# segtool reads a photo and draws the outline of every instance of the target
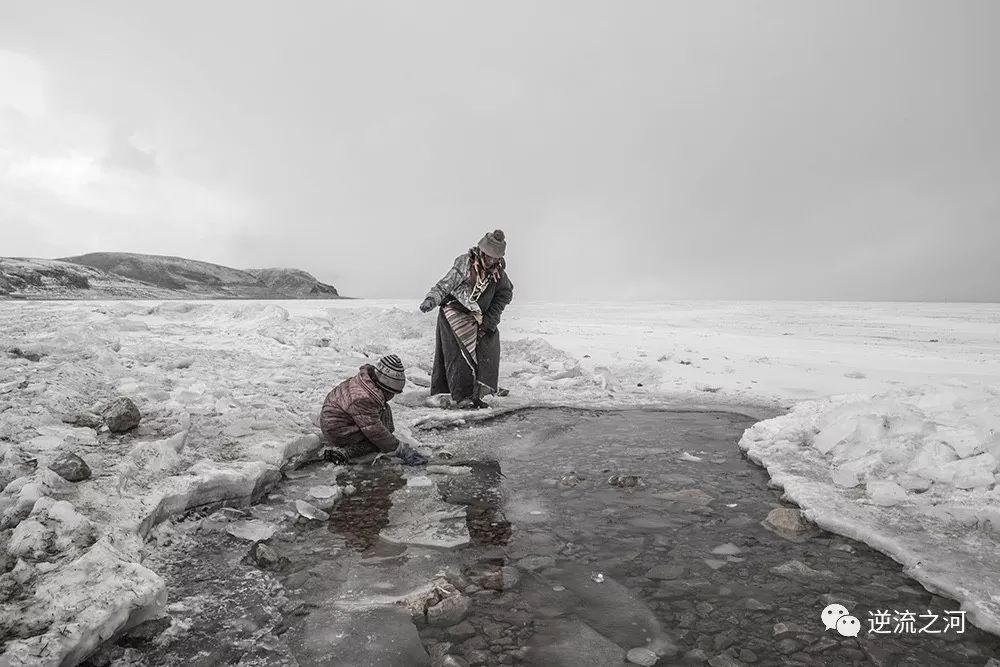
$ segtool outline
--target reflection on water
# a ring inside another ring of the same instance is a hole
[[[522,574],[511,590],[475,592],[468,621],[481,634],[449,649],[474,664],[589,665],[619,663],[615,646],[627,650],[666,640],[678,645],[678,655],[657,664],[703,664],[712,658],[720,664],[982,664],[997,652],[999,640],[971,627],[960,637],[943,638],[898,634],[867,640],[830,636],[818,619],[828,600],[847,600],[862,617],[869,608],[958,609],[956,602],[932,595],[903,575],[897,563],[863,545],[823,532],[802,543],[788,542],[759,524],[781,501],[764,471],[743,459],[735,443],[752,419],[724,413],[609,412],[537,410],[518,413],[488,427],[448,433],[450,446],[466,445],[499,455],[499,464],[462,479],[448,480],[444,499],[467,504],[473,544],[462,556],[467,563],[482,560],[482,547],[501,546],[489,552]],[[432,627],[421,631],[429,651],[443,640]],[[792,560],[807,565],[803,575],[784,567]],[[476,539],[480,526],[488,530]]]
[[[393,492],[405,486],[406,480],[395,470],[387,468],[375,468],[368,470],[361,467],[356,467],[347,474],[347,479],[340,479],[345,484],[353,484],[356,490],[354,494],[342,499],[331,514],[331,518],[328,524],[329,529],[343,537],[347,546],[358,551],[366,551],[376,544],[380,531],[388,525]]]
[[[445,475],[430,472],[444,501],[464,506],[470,544],[451,550],[388,543],[377,536],[388,524],[393,494],[407,483],[399,468],[353,466],[335,481],[333,469],[321,465],[304,472],[252,511],[255,517],[281,524],[269,544],[291,564],[276,575],[238,564],[249,547],[218,529],[183,532],[154,568],[166,577],[174,615],[190,630],[141,641],[120,639],[117,650],[133,647],[150,665],[199,664],[334,664],[315,657],[338,651],[349,619],[335,602],[403,594],[425,584],[443,570],[460,573],[456,580],[469,602],[468,613],[454,626],[419,625],[419,641],[431,656],[446,652],[474,665],[622,665],[625,650],[676,644],[679,655],[656,664],[736,664],[981,665],[998,653],[999,640],[969,626],[962,636],[903,635],[845,638],[825,631],[818,615],[831,600],[847,605],[865,622],[868,609],[957,610],[957,603],[931,595],[901,573],[898,564],[865,546],[821,531],[802,542],[787,542],[759,524],[781,501],[764,472],[741,457],[735,443],[750,419],[723,413],[589,412],[548,409],[523,412],[485,426],[427,436],[469,457],[453,464],[472,469]],[[293,499],[306,497],[310,486],[335,482],[357,488],[333,508],[327,525],[295,518]],[[381,626],[370,635],[382,641],[392,628],[413,632],[408,616],[402,626]],[[363,646],[363,656],[379,646]]]
[[[480,545],[504,545],[508,543],[512,534],[512,525],[501,512],[495,508],[468,506],[466,514],[466,522],[473,544]]]

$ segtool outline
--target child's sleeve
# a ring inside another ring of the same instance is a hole
[[[379,406],[374,399],[364,399],[356,402],[352,407],[351,414],[352,418],[365,437],[383,453],[391,453],[399,447],[399,440],[388,430],[379,417]]]

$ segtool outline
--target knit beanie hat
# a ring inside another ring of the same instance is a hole
[[[488,233],[479,241],[478,246],[482,252],[494,258],[498,259],[504,257],[506,246],[505,235],[503,231],[499,229]]]
[[[402,392],[406,381],[403,364],[398,356],[394,354],[383,356],[374,367],[374,381],[381,388],[397,394]]]

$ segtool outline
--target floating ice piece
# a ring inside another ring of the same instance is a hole
[[[649,667],[656,664],[659,659],[658,655],[649,649],[644,647],[634,648],[628,651],[626,658],[629,663]]]
[[[726,561],[715,559],[704,559],[705,564],[713,570],[717,570],[723,567],[727,564]]]
[[[330,518],[329,514],[321,510],[307,502],[302,500],[296,500],[295,505],[299,515],[311,520],[326,521]]]
[[[237,538],[252,542],[263,541],[271,538],[277,530],[277,526],[275,524],[256,519],[242,520],[229,523],[226,528],[227,533]]]
[[[592,573],[591,578],[595,583],[603,583],[605,580],[604,574],[600,573]]]
[[[797,560],[792,560],[769,569],[772,573],[794,579],[835,578],[834,572],[827,570],[816,570]]]
[[[726,543],[712,549],[712,554],[731,556],[741,553],[741,549],[732,543]]]
[[[446,503],[439,499],[433,488],[405,486],[392,494],[392,506],[389,511],[388,524],[380,533],[381,538],[391,543],[416,545],[450,549],[466,545],[471,539],[467,528],[465,508]]]
[[[464,475],[472,473],[472,468],[469,466],[447,465],[439,465],[433,464],[425,466],[425,471],[428,473],[432,473],[450,475]]]
[[[342,492],[338,486],[322,485],[317,485],[315,486],[311,486],[308,490],[308,495],[313,498],[320,499],[328,499]]]
[[[691,462],[700,462],[704,459],[693,455],[685,451],[680,457],[680,460]]]
[[[407,486],[414,487],[426,487],[433,486],[433,481],[429,478],[422,475],[420,476],[411,477],[407,479]]]

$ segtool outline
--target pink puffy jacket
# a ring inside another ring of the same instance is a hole
[[[399,442],[383,421],[383,413],[389,409],[383,393],[372,378],[373,366],[367,364],[360,367],[357,375],[339,384],[327,395],[321,413],[320,420],[321,428],[331,445],[342,446],[357,444],[364,441],[370,442],[383,452],[391,452],[397,449]]]

